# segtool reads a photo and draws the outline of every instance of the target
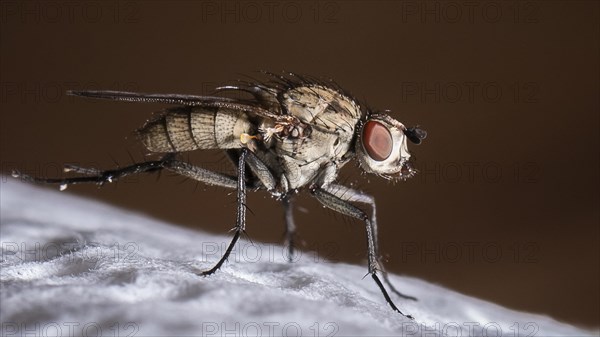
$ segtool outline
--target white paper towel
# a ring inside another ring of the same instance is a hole
[[[341,336],[354,335],[435,336],[439,335],[456,336],[481,335],[488,336],[543,336],[594,335],[598,333],[579,329],[544,316],[514,311],[413,278],[390,275],[392,282],[404,292],[417,297],[419,302],[394,299],[401,309],[417,318],[412,321],[392,311],[370,277],[363,278],[367,267],[329,262],[305,252],[293,263],[286,262],[282,247],[241,241],[229,262],[217,273],[208,277],[197,276],[194,272],[208,268],[217,260],[230,238],[172,226],[134,213],[70,195],[66,192],[50,191],[3,177],[0,187],[1,292],[0,312],[3,336],[230,336],[234,335],[253,336]]]

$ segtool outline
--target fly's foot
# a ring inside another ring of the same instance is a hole
[[[405,314],[397,308],[398,307],[394,304],[389,295],[385,289],[378,276],[376,272],[371,272],[371,275],[374,280],[380,289],[380,290],[384,296],[387,302],[392,308],[395,311],[408,318],[414,321],[414,317],[411,315]]]
[[[285,241],[284,248],[287,252],[286,256],[287,260],[289,263],[294,262],[295,244],[295,234],[293,233],[286,232],[285,234],[286,238]]]

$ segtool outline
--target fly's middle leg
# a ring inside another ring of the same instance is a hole
[[[234,235],[224,254],[221,258],[212,268],[201,273],[204,276],[212,274],[217,271],[228,258],[235,245],[239,239],[241,234],[245,231],[246,209],[246,194],[245,167],[248,150],[243,148],[240,152],[237,168],[238,177],[237,178],[237,211],[236,224],[234,228]]]
[[[246,164],[248,168],[245,173],[248,184],[247,185],[251,188],[263,188],[270,192],[274,190],[276,186],[276,180],[266,165],[251,151],[246,151]],[[237,171],[239,168],[239,160],[241,149],[228,149],[225,153]]]
[[[295,248],[295,241],[296,227],[293,216],[293,205],[292,203],[293,199],[292,195],[288,194],[283,197],[282,201],[284,208],[284,219],[286,228],[285,229],[285,245],[283,246],[287,248],[287,254],[288,262],[292,262]]]

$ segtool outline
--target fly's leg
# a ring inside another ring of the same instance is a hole
[[[174,154],[168,154],[161,159],[156,161],[150,161],[134,164],[126,167],[104,171],[90,168],[84,168],[76,166],[65,165],[65,171],[80,173],[85,176],[66,178],[44,178],[34,177],[15,171],[12,172],[13,177],[36,183],[53,184],[60,185],[62,190],[69,185],[85,183],[94,183],[99,185],[114,182],[123,177],[130,175],[151,172],[157,172],[166,169],[190,178],[207,184],[229,188],[236,188],[237,181],[235,177],[215,172],[205,169],[174,159]]]
[[[30,176],[22,173],[16,170],[12,172],[12,176],[30,182],[48,184],[55,184],[60,185],[61,190],[65,188],[69,185],[85,183],[94,183],[100,185],[112,182],[129,175],[147,172],[153,172],[160,171],[163,167],[164,163],[172,160],[173,155],[166,155],[161,160],[144,162],[131,165],[126,167],[104,171],[91,168],[86,168],[70,165],[64,165],[64,172],[75,172],[85,175],[80,177],[64,178],[43,178]]]
[[[262,187],[271,192],[276,188],[276,180],[266,165],[252,152],[248,151],[247,154],[246,163],[250,169],[250,174],[252,178],[259,181]],[[292,194],[287,194],[281,198],[284,206],[286,230],[285,233],[285,246],[287,247],[288,251],[287,257],[289,262],[293,262],[295,231],[296,227],[294,221],[292,211]],[[234,161],[236,157],[239,157],[239,151],[234,152],[230,150],[227,153],[229,157],[237,168],[238,166]]]
[[[271,192],[275,189],[276,185],[276,181],[273,175],[268,168],[253,152],[247,151],[246,162],[250,169],[251,173],[260,181],[262,185],[267,191]],[[246,149],[241,150],[245,151]]]
[[[235,189],[237,185],[237,179],[233,176],[211,171],[182,161],[174,160],[163,163],[163,168],[203,183],[209,185]]]
[[[284,207],[284,218],[286,227],[285,234],[285,246],[288,250],[288,262],[292,262],[295,246],[295,236],[296,226],[293,217],[292,195],[289,194],[284,196],[282,200]]]
[[[263,187],[272,193],[276,186],[276,181],[269,169],[254,153],[248,151],[246,162],[251,172],[255,178],[259,180]],[[282,197],[282,201],[284,206],[286,227],[285,236],[285,245],[288,249],[288,253],[287,257],[289,262],[293,261],[295,231],[296,227],[293,219],[292,208],[292,194],[287,194]]]
[[[252,152],[247,153],[246,163],[250,169],[250,175],[254,180],[258,180],[262,186],[272,193],[276,186],[276,180],[266,165]],[[295,231],[296,227],[294,221],[292,211],[292,194],[288,194],[281,197],[284,207],[285,214],[284,218],[286,226],[285,237],[285,246],[288,250],[287,255],[288,262],[293,262]],[[234,159],[239,156],[239,151],[228,150],[227,155],[237,168],[238,166]]]
[[[241,234],[245,229],[246,197],[245,165],[247,153],[247,149],[242,149],[239,156],[238,174],[237,178],[198,167],[175,159],[173,154],[166,155],[161,160],[144,162],[118,169],[102,171],[94,169],[84,168],[72,166],[67,166],[66,170],[88,175],[83,177],[63,178],[39,178],[22,174],[17,171],[13,172],[13,176],[28,181],[39,183],[54,184],[58,184],[62,187],[72,184],[85,183],[95,183],[101,185],[108,182],[113,182],[127,175],[158,171],[165,169],[204,183],[211,185],[224,187],[233,189],[237,188],[237,216],[234,236],[225,253],[215,266],[209,270],[202,272],[201,275],[208,275],[213,273],[218,270],[227,259]]]
[[[376,206],[374,197],[357,190],[342,185],[332,184],[325,187],[326,191],[340,198],[349,202],[356,202],[370,205],[372,208],[371,220],[372,228],[372,233],[374,245],[374,249],[377,255],[376,256],[378,264],[382,273],[383,281],[386,283],[393,293],[400,297],[405,299],[417,301],[415,297],[403,294],[396,289],[389,279],[388,275],[384,268],[379,256],[378,232],[376,212]]]
[[[293,219],[292,196],[291,194],[281,196],[280,194],[273,193],[273,191],[276,187],[276,181],[269,169],[254,153],[248,151],[247,163],[252,174],[259,180],[263,187],[273,194],[281,197],[284,206],[286,230],[285,233],[285,245],[288,249],[287,258],[289,262],[293,262],[295,231],[296,227]]]
[[[325,206],[342,214],[364,221],[366,225],[367,245],[368,271],[384,296],[387,302],[392,308],[395,311],[410,319],[414,319],[412,316],[402,313],[396,306],[391,299],[385,288],[378,277],[378,272],[382,270],[377,259],[377,253],[375,249],[374,228],[369,216],[363,211],[349,202],[348,199],[353,199],[350,197],[342,198],[331,193],[319,187],[312,187],[311,192],[314,197]]]
[[[201,273],[201,275],[210,275],[217,271],[227,259],[238,240],[240,236],[245,230],[246,202],[246,193],[245,170],[246,157],[248,150],[246,149],[242,149],[239,156],[238,166],[237,189],[237,211],[236,224],[234,228],[234,235],[224,254],[221,258],[212,268]]]
[[[276,180],[268,168],[255,154],[250,151],[247,151],[246,156],[246,163],[250,169],[246,171],[246,179],[248,182],[247,186],[251,188],[264,188],[271,193],[276,188]],[[225,152],[237,171],[239,167],[238,163],[241,150],[231,149]]]

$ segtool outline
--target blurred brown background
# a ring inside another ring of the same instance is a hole
[[[345,168],[341,178],[377,196],[382,251],[387,257],[387,268],[394,272],[417,277],[513,308],[548,314],[558,319],[583,326],[599,327],[599,164],[599,6],[597,1],[503,1],[492,2],[398,1],[290,1],[284,2],[152,1],[62,2],[1,1],[0,47],[1,159],[4,174],[16,167],[34,175],[57,176],[64,162],[111,167],[144,157],[131,132],[163,106],[87,100],[64,96],[68,89],[105,89],[171,93],[208,94],[211,88],[259,70],[290,71],[333,79],[375,108],[386,109],[407,125],[421,124],[430,134],[422,146],[412,146],[421,174],[410,181],[393,185],[375,177],[361,177],[352,164]],[[178,224],[224,234],[233,226],[235,197],[224,190],[199,186],[170,175],[131,178],[98,190],[95,186],[72,186],[66,193],[81,194]],[[364,263],[366,249],[363,225],[325,210],[307,196],[300,198],[295,215],[305,247],[339,262]],[[282,208],[264,193],[249,196],[248,232],[253,240],[280,243],[283,231]],[[206,167],[223,168],[228,164],[219,153],[196,153],[188,159]]]

